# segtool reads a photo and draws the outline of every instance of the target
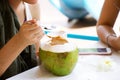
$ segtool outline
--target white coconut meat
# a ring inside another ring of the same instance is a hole
[[[60,53],[69,52],[74,50],[78,47],[74,46],[76,45],[72,43],[74,42],[72,42],[67,38],[67,34],[65,32],[61,31],[56,31],[58,32],[52,32],[46,35],[41,39],[40,46],[42,50],[47,51],[53,52],[56,53]]]

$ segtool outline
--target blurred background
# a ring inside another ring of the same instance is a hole
[[[95,26],[100,14],[100,13],[104,0],[75,0],[77,1],[73,0],[39,0],[40,4],[41,14],[41,24],[50,25],[58,25],[66,27],[74,28],[87,27],[91,26]]]

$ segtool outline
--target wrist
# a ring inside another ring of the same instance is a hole
[[[106,36],[106,42],[108,47],[112,47],[110,42],[111,42],[110,38],[111,40],[111,37],[116,37],[116,34],[110,34]]]
[[[25,39],[23,39],[19,33],[15,35],[16,37],[17,42],[26,47],[27,46],[28,46],[27,40],[26,42]]]

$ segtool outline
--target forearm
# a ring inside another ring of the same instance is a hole
[[[21,50],[22,52],[25,47],[26,47],[26,43],[24,43],[20,38],[19,40],[19,36],[16,36],[19,34],[15,35],[4,47],[0,50],[0,75],[2,75],[10,65],[16,58],[21,52]]]

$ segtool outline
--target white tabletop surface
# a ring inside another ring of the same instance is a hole
[[[120,80],[120,67],[119,69],[120,63],[120,57],[119,53],[113,52],[112,51],[112,55],[79,55],[79,58],[77,63],[74,69],[71,74],[70,74],[66,76],[56,76],[46,70],[41,66],[38,66],[22,73],[12,77],[6,80]],[[94,41],[82,40],[78,39],[74,40],[72,39],[80,48],[82,44],[82,47],[106,47],[105,45],[98,41]],[[115,63],[114,68],[111,69],[107,71],[105,71],[101,69],[99,69],[99,64],[100,66],[102,62],[100,62],[105,60],[109,60],[113,63]]]

